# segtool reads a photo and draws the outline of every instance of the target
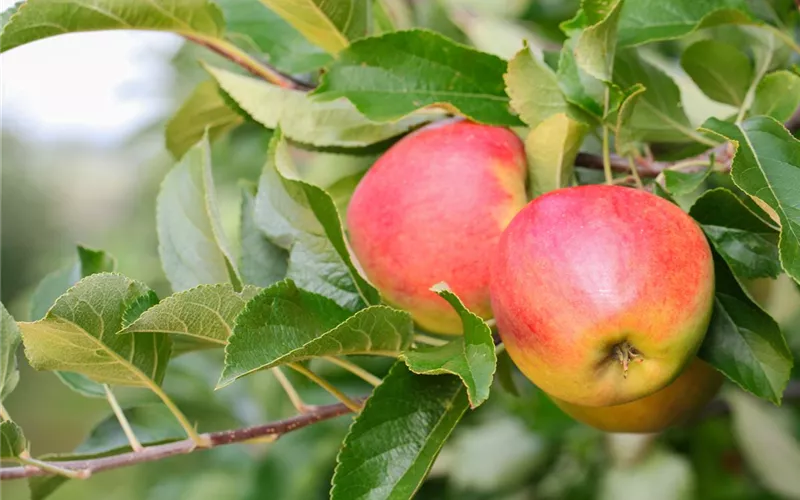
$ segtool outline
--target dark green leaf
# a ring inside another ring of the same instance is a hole
[[[627,141],[658,142],[676,142],[697,141],[712,145],[716,144],[693,129],[681,105],[681,98],[679,89],[669,76],[654,66],[642,60],[635,51],[624,51],[617,54],[613,80],[624,88],[631,88],[640,83],[646,90],[638,97],[633,105],[628,122]]]
[[[669,192],[676,195],[683,195],[691,193],[700,187],[712,171],[710,163],[708,166],[699,171],[693,172],[683,172],[675,170],[666,170],[663,172],[666,187]]]
[[[276,132],[271,143],[266,164],[262,172],[256,199],[256,222],[270,240],[291,251],[287,275],[302,288],[329,297],[342,306],[354,311],[365,305],[381,303],[378,293],[361,275],[353,263],[344,236],[338,213],[330,196],[318,187],[298,179],[290,154],[288,145],[280,132]]]
[[[754,101],[749,111],[753,115],[764,115],[769,116],[782,123],[788,121],[800,104],[800,75],[786,70],[781,70],[766,75],[759,83],[756,89]]]
[[[5,459],[16,458],[27,449],[27,442],[20,427],[15,423],[9,420],[0,423],[0,458]]]
[[[353,424],[339,454],[331,492],[331,500],[371,499],[403,500],[412,498],[424,480],[441,448],[469,406],[466,392],[460,380],[450,375],[430,376],[414,376],[402,362],[398,362],[375,391]]]
[[[698,221],[717,252],[722,256],[741,285],[745,286],[747,280],[764,277],[776,278],[781,271],[778,255],[777,240],[777,230],[761,219],[743,204],[735,194],[723,188],[719,188],[704,193],[691,208],[690,215]]]
[[[368,32],[370,7],[368,0],[261,0],[265,4],[282,17],[307,38],[311,42],[332,54],[336,54],[348,46],[349,41],[366,36]]]
[[[133,432],[141,444],[149,445],[184,439],[187,434],[178,423],[174,416],[164,405],[158,404],[133,407],[126,409],[123,412],[130,425]],[[111,414],[97,424],[83,442],[74,450],[73,454],[86,455],[96,455],[131,451],[129,442],[115,415]]]
[[[752,65],[748,56],[734,46],[729,44],[710,39],[696,42],[685,50],[681,58],[681,64],[684,69],[703,92],[711,99],[738,107],[741,106],[754,77]]]
[[[271,129],[280,128],[287,137],[298,142],[320,146],[363,147],[386,140],[406,132],[413,127],[431,120],[435,116],[416,114],[390,123],[376,123],[365,118],[351,103],[344,99],[328,102],[318,102],[310,99],[307,93],[295,90],[285,89],[261,80],[241,75],[220,69],[206,66],[207,71],[216,79],[222,89],[245,111],[256,121]]]
[[[767,209],[773,219],[781,221],[781,235],[779,245],[781,263],[786,272],[796,281],[800,281],[800,212],[796,209],[800,201],[800,193],[796,188],[800,183],[800,141],[792,136],[781,124],[769,117],[753,117],[738,125],[711,118],[705,123],[704,127],[734,142],[737,150],[732,169],[732,177],[737,186],[751,196],[763,202],[762,208]]]
[[[6,398],[15,388],[19,380],[19,373],[16,358],[16,352],[21,341],[21,337],[19,329],[15,320],[8,312],[2,303],[0,303],[0,402]]]
[[[0,53],[37,40],[67,33],[121,29],[133,29],[167,31],[200,38],[221,38],[224,25],[223,17],[218,7],[208,0],[187,0],[180,2],[157,0],[145,2],[120,2],[113,0],[29,0],[22,5],[4,28],[0,40]]]
[[[211,141],[224,134],[242,123],[244,119],[226,103],[220,92],[218,85],[213,81],[205,81],[199,84],[166,125],[166,146],[176,159],[180,158],[193,146],[201,141],[207,129]]]
[[[20,323],[25,351],[31,366],[41,370],[70,370],[86,375],[95,382],[142,387],[148,387],[161,382],[170,355],[171,345],[166,335],[144,334],[133,336],[122,336],[114,335],[121,329],[124,310],[130,304],[149,291],[144,285],[117,274],[103,273],[86,277],[58,299],[44,319],[30,323]]]
[[[528,163],[529,187],[532,197],[563,187],[567,187],[572,181],[574,169],[574,162],[584,138],[589,131],[589,127],[583,123],[570,118],[564,113],[559,113],[548,118],[533,129],[525,140],[525,146]]]
[[[510,104],[528,126],[534,127],[553,115],[567,111],[567,104],[560,89],[556,75],[545,63],[537,59],[529,47],[524,47],[508,64],[508,70],[504,77],[506,85],[506,91],[510,98]]]
[[[249,301],[237,319],[226,350],[225,366],[218,385],[224,386],[249,373],[279,365],[315,357],[360,354],[396,356],[409,346],[413,332],[413,324],[408,313],[383,306],[372,306],[353,314],[326,297],[297,288],[291,280],[285,280],[268,288]]]
[[[488,398],[497,362],[491,330],[481,318],[468,310],[454,293],[442,282],[432,289],[449,303],[459,314],[463,329],[463,335],[442,346],[424,346],[414,351],[405,352],[402,356],[411,371],[418,374],[431,375],[452,374],[457,376],[464,382],[471,407],[475,408],[480,405]]]
[[[515,366],[507,352],[504,350],[497,354],[497,361],[496,378],[502,388],[507,392],[515,396],[520,397],[520,392],[514,380],[513,373]]]
[[[331,60],[331,56],[310,42],[299,32],[259,0],[216,0],[225,16],[226,38],[247,52],[256,55],[266,54],[270,64],[283,71],[292,74],[308,72],[324,66]]]
[[[231,284],[218,284],[214,285],[202,285],[170,296],[146,311],[135,321],[118,334],[154,334],[158,335],[171,334],[186,336],[188,341],[197,344],[196,348],[219,347],[225,346],[233,328],[234,321],[249,299],[256,295],[259,291],[256,287],[248,286],[241,292],[236,292]]]
[[[679,38],[702,28],[725,24],[750,23],[751,19],[748,13],[747,0],[672,0],[668,1],[656,0],[635,0],[625,2],[620,18],[618,39],[621,46],[637,45],[660,40]]]
[[[255,219],[255,200],[256,195],[255,186],[243,186],[240,225],[240,252],[239,269],[245,283],[265,288],[282,279],[286,276],[288,261],[288,254],[286,250],[274,244],[268,240],[257,225]]]
[[[163,181],[157,200],[157,225],[159,240],[159,252],[165,273],[175,291],[181,291],[203,284],[230,282],[238,289],[241,284],[221,223],[211,171],[210,148],[207,135],[202,141],[189,150]]]
[[[710,325],[698,356],[707,361],[743,389],[757,396],[779,404],[790,375],[793,362],[791,353],[777,323],[751,300],[736,281],[727,265],[720,257],[715,256],[716,299]]]
[[[502,125],[519,125],[521,121],[511,112],[503,80],[507,62],[499,58],[456,43],[432,32],[417,30],[410,30],[356,41],[347,49],[343,51],[325,74],[315,94],[319,99],[330,100],[345,96],[368,118],[378,121],[396,120],[426,106],[438,105],[459,113],[479,122]]]

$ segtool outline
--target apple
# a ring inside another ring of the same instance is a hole
[[[552,398],[556,405],[573,418],[586,424],[607,432],[642,433],[650,433],[659,432],[671,426],[682,423],[692,417],[710,401],[718,391],[723,381],[722,375],[705,362],[696,357],[676,380],[664,388],[646,397],[621,405],[602,407],[591,407],[576,405]]]
[[[493,264],[491,283],[491,298],[498,331],[513,361],[529,379],[547,393],[563,401],[584,406],[607,406],[624,404],[656,392],[674,381],[694,356],[704,336],[713,309],[714,275],[711,250],[699,226],[677,206],[642,190],[617,186],[591,185],[556,190],[535,199],[516,215],[501,237]]]
[[[461,321],[446,301],[429,289],[444,280],[470,310],[486,319],[492,317],[489,293],[490,261],[503,230],[527,201],[525,190],[526,162],[523,144],[515,134],[504,128],[482,125],[457,119],[429,125],[403,138],[382,155],[357,186],[347,210],[347,222],[351,247],[359,265],[387,302],[410,312],[418,325],[432,333],[461,334]]]

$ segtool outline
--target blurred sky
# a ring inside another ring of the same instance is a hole
[[[164,54],[174,54],[180,46],[181,38],[171,34],[136,32],[103,32],[59,36],[14,49],[0,56],[0,107],[3,128],[44,141],[65,141],[88,142],[106,146],[118,143],[164,113],[172,103],[159,91],[173,76],[173,70]],[[0,11],[14,4],[16,0],[0,0]]]

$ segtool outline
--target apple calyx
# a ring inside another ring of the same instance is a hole
[[[613,346],[612,357],[620,362],[623,368],[623,377],[627,378],[629,365],[630,361],[634,360],[640,363],[644,360],[641,353],[631,344],[627,340]]]

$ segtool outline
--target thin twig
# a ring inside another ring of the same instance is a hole
[[[324,359],[348,371],[373,386],[377,386],[381,384],[382,380],[368,371],[355,364],[343,359],[338,358],[334,356],[325,356]]]
[[[313,410],[314,407],[305,403],[302,399],[297,391],[279,367],[272,368],[272,372],[289,398],[292,404],[299,413],[303,414]]]
[[[133,451],[138,452],[142,451],[143,447],[136,437],[130,424],[123,411],[112,392],[108,384],[103,384],[107,399],[124,433]]]
[[[360,412],[361,408],[359,404],[354,401],[326,380],[320,377],[312,371],[297,363],[289,363],[288,366],[298,372],[302,374],[321,387],[350,409],[352,411],[356,413]]]
[[[210,443],[209,448],[249,441],[266,436],[278,437],[289,432],[352,412],[347,406],[341,403],[319,406],[312,412],[287,419],[262,425],[239,429],[214,432],[202,434],[203,439]],[[187,439],[170,443],[146,447],[142,452],[128,452],[112,456],[81,460],[45,462],[45,466],[50,465],[70,471],[87,471],[80,474],[87,474],[134,465],[141,463],[155,461],[173,456],[191,453],[200,449],[191,439]],[[53,474],[35,465],[27,465],[22,467],[8,467],[0,468],[0,481]],[[364,398],[358,398],[357,402],[362,402]]]

